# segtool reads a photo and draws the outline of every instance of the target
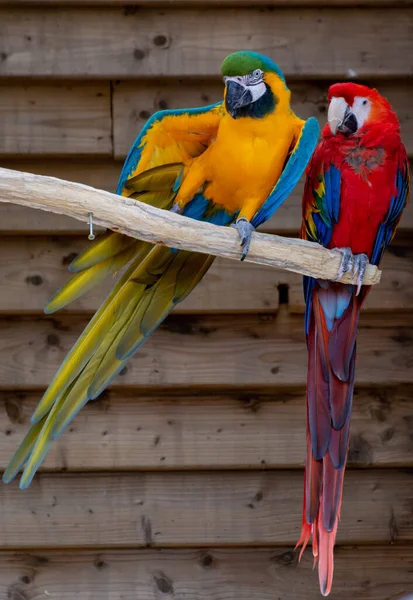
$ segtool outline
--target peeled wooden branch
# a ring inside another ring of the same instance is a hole
[[[197,221],[155,208],[143,203],[80,184],[47,177],[0,168],[0,201],[11,203],[65,215],[86,222],[92,212],[94,223],[118,232],[146,241],[192,251],[210,254],[239,261],[241,254],[238,232],[233,229],[221,227]],[[317,244],[301,240],[254,232],[247,261],[253,263],[275,267],[323,279],[336,279],[342,256],[338,252],[326,249]],[[364,282],[369,285],[379,284],[381,272],[374,265],[368,265]],[[339,280],[344,283],[355,283],[351,274],[346,274]]]

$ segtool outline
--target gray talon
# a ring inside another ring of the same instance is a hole
[[[352,271],[355,277],[357,277],[357,290],[356,295],[358,296],[362,287],[365,273],[368,262],[369,264],[369,259],[367,255],[363,253],[364,254],[359,254],[354,256],[354,263]]]
[[[241,217],[234,223],[230,226],[238,230],[241,240],[241,244],[240,244],[243,249],[241,260],[242,262],[247,255],[250,247],[252,233],[255,229],[249,221],[245,217]]]
[[[342,259],[340,267],[335,281],[338,281],[343,275],[353,269],[353,262],[354,258],[350,248],[334,248],[342,255]]]
[[[178,203],[176,203],[170,208],[170,212],[177,214],[181,214],[181,209]]]
[[[350,248],[334,248],[342,254],[342,259],[336,280],[335,281],[340,279],[344,273],[351,272],[357,281],[357,288],[356,295],[359,295],[362,286],[367,265],[369,261],[367,254],[361,254],[353,255]]]

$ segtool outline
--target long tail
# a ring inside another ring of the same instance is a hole
[[[3,476],[3,481],[8,484],[24,466],[20,484],[22,489],[28,486],[45,457],[52,443],[63,431],[79,411],[88,401],[97,397],[123,368],[131,357],[178,303],[184,299],[203,277],[213,261],[214,257],[157,246],[131,239],[117,233],[108,233],[98,239],[68,267],[75,274],[56,294],[45,308],[45,313],[51,313],[65,306],[100,282],[106,277],[122,269],[126,269],[107,298],[87,326],[67,356],[42,398],[31,419],[33,425],[15,454]],[[168,208],[172,202],[171,186],[181,171],[182,165],[167,165],[166,169],[153,169],[131,180],[129,184],[140,198],[160,207]]]
[[[352,285],[322,282],[306,281],[308,288],[307,336],[308,356],[307,391],[307,454],[305,474],[302,531],[297,547],[302,545],[300,558],[312,535],[314,561],[318,563],[319,580],[321,593],[326,596],[330,593],[333,579],[334,558],[333,553],[341,507],[344,475],[346,464],[353,393],[356,352],[356,336],[360,310],[369,288],[364,287],[360,296],[356,296]]]

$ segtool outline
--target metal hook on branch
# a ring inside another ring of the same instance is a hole
[[[89,214],[89,231],[88,240],[93,241],[95,238],[93,226],[93,214],[91,211]]]

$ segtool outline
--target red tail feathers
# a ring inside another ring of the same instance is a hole
[[[305,475],[302,531],[297,547],[301,545],[300,558],[311,537],[315,565],[317,561],[321,593],[326,596],[331,592],[334,564],[333,553],[341,507],[344,475],[347,455],[353,392],[357,326],[361,306],[368,292],[366,288],[358,298],[348,285],[316,282],[311,299],[311,313],[307,338],[308,354],[307,397],[307,454]]]

